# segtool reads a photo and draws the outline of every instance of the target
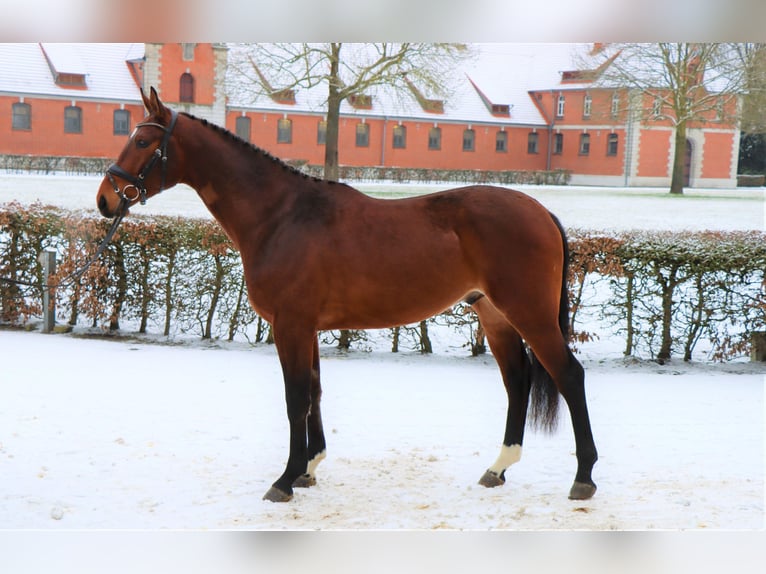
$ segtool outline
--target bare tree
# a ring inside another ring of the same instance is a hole
[[[675,146],[670,193],[683,194],[687,129],[693,122],[736,122],[739,108],[737,101],[742,89],[744,76],[735,51],[725,44],[709,43],[632,43],[610,45],[596,56],[602,66],[597,82],[603,85],[626,88],[638,97],[629,98],[631,102],[640,102],[632,111],[641,114],[640,119],[645,122],[667,121],[673,126]]]
[[[728,45],[733,55],[732,64],[735,70],[741,74],[739,81],[742,87],[743,96],[741,120],[741,130],[748,134],[761,134],[766,133],[766,43],[738,43]]]
[[[328,43],[322,44],[288,43],[239,45],[230,55],[230,64],[235,71],[248,81],[236,83],[243,92],[240,96],[255,98],[264,94],[276,99],[294,97],[296,89],[309,89],[325,83],[328,97],[320,103],[327,115],[324,174],[327,179],[337,180],[338,176],[338,143],[340,108],[343,100],[352,100],[356,103],[369,101],[376,89],[383,87],[396,93],[424,93],[445,96],[449,93],[450,81],[459,62],[471,55],[470,49],[465,44],[443,43],[390,43],[356,44]]]
[[[745,174],[766,174],[766,44],[760,43],[740,43],[730,45],[736,56],[736,63],[743,72],[743,100],[742,104],[740,152],[739,157],[738,173]]]

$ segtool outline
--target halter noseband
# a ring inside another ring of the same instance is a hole
[[[146,177],[154,167],[159,159],[161,163],[161,181],[159,193],[164,190],[167,164],[167,146],[172,132],[176,124],[177,114],[176,110],[171,110],[171,120],[168,128],[156,122],[146,122],[137,124],[136,129],[146,126],[154,126],[163,130],[164,134],[159,147],[155,151],[151,158],[137,176],[132,175],[115,163],[111,164],[106,170],[106,174],[113,186],[115,192],[123,201],[130,202],[138,199],[142,205],[146,203],[147,193],[145,182]],[[129,182],[123,189],[119,188],[113,176],[116,176]],[[127,191],[132,188],[136,192],[132,197],[128,196]]]

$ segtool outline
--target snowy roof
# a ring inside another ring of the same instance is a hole
[[[355,107],[345,100],[340,113],[347,115],[420,119],[424,121],[538,125],[546,124],[528,91],[576,86],[561,84],[561,73],[576,68],[578,50],[584,45],[566,44],[544,44],[494,43],[490,44],[474,44],[475,56],[464,63],[454,73],[455,82],[439,113],[425,110],[414,94],[395,94],[391,90],[379,89],[369,94],[372,98],[371,108]],[[0,93],[88,99],[130,101],[140,102],[140,93],[127,63],[144,57],[144,45],[132,43],[90,44],[29,44],[0,44]],[[294,103],[281,103],[265,95],[255,95],[253,90],[245,91],[240,89],[243,80],[230,65],[226,77],[226,89],[229,107],[299,113],[324,113],[327,90],[323,83],[313,89],[295,89]],[[56,72],[84,76],[85,89],[68,87],[56,83]],[[230,58],[238,47],[231,45]],[[433,98],[425,92],[424,98]]]
[[[140,92],[125,62],[143,56],[143,44],[52,44],[48,43],[0,44],[0,93],[5,93],[86,99],[130,101],[140,102]],[[68,87],[57,84],[55,78],[56,72],[84,76],[86,89]]]
[[[382,116],[421,119],[425,121],[442,122],[452,121],[479,123],[545,125],[545,120],[529,94],[529,90],[554,88],[560,84],[561,72],[572,69],[576,62],[575,56],[581,45],[567,44],[474,44],[475,57],[462,64],[456,72],[451,94],[444,102],[443,113],[425,112],[414,95],[393,93],[380,89],[371,94],[373,99],[370,109],[355,108],[347,100],[342,103],[341,114],[374,117]],[[322,112],[327,94],[326,86],[296,90],[294,103],[280,103],[263,94],[256,94],[253,90],[241,89],[242,77],[230,68],[227,75],[227,90],[230,107],[246,109],[251,108],[289,112]],[[492,105],[500,106],[493,114]],[[508,114],[502,113],[505,106]]]

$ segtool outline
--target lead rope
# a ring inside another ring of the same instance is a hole
[[[122,197],[117,212],[107,233],[99,245],[95,253],[84,265],[67,276],[62,282],[54,284],[44,283],[40,284],[0,277],[0,281],[17,285],[31,287],[36,287],[42,290],[70,286],[82,276],[88,269],[103,253],[115,234],[119,225],[127,212],[128,199]],[[22,298],[26,295],[18,295],[10,298],[13,299]]]

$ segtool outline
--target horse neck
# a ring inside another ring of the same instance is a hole
[[[181,181],[194,189],[233,241],[237,244],[245,229],[262,225],[292,203],[300,185],[289,185],[291,179],[302,177],[279,160],[222,130],[191,117],[185,123],[181,133],[184,143],[184,172]]]

